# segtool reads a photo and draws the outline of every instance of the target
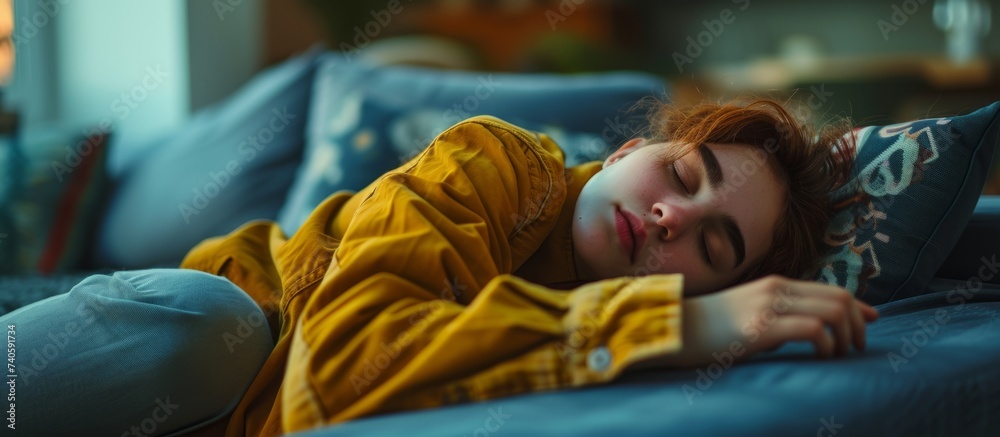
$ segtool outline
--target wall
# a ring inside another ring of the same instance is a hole
[[[55,130],[81,132],[104,123],[121,134],[137,140],[158,135],[182,123],[191,113],[224,97],[239,87],[260,68],[261,0],[184,1],[140,0],[15,0],[18,65],[10,92],[12,99],[23,112],[27,130]]]

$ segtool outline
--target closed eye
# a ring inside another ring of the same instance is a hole
[[[703,260],[709,267],[714,268],[714,265],[709,254],[706,236],[704,228],[702,228],[699,236],[700,238],[699,251]],[[680,177],[677,169],[676,160],[671,165],[671,172],[672,176],[677,183],[683,187],[687,194],[691,195],[692,192]]]
[[[707,242],[705,235],[704,228],[702,228],[700,236],[700,245],[699,250],[703,259],[703,261],[711,267],[714,268],[714,264],[712,263],[711,258],[709,254]]]
[[[687,194],[693,194],[689,188],[680,177],[677,168],[676,160],[671,165],[672,175],[676,182],[680,184],[684,189]]]

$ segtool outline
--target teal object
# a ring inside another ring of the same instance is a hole
[[[7,274],[17,272],[19,263],[17,257],[18,237],[15,207],[15,201],[22,189],[24,178],[24,169],[26,162],[21,146],[20,137],[19,121],[16,113],[2,112],[0,116],[0,164],[3,170],[0,180],[0,274]]]

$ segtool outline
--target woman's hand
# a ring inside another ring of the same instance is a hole
[[[865,323],[878,319],[877,310],[855,298],[843,288],[809,281],[803,281],[772,275],[712,294],[685,299],[682,308],[683,329],[683,346],[679,353],[666,357],[668,366],[695,366],[713,362],[713,355],[742,350],[736,358],[741,361],[763,351],[773,350],[790,341],[808,341],[813,343],[819,357],[826,358],[847,355],[850,343],[860,350],[865,348]]]

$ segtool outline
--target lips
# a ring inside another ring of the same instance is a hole
[[[623,215],[621,210],[616,208],[615,213],[616,230],[618,235],[620,244],[626,255],[630,260],[630,264],[634,262],[634,253],[635,241],[631,228],[631,226],[626,217]]]
[[[625,210],[616,207],[615,213],[616,229],[621,246],[624,251],[629,258],[631,263],[634,264],[638,247],[642,247],[646,236],[645,229],[642,222],[639,218]]]

